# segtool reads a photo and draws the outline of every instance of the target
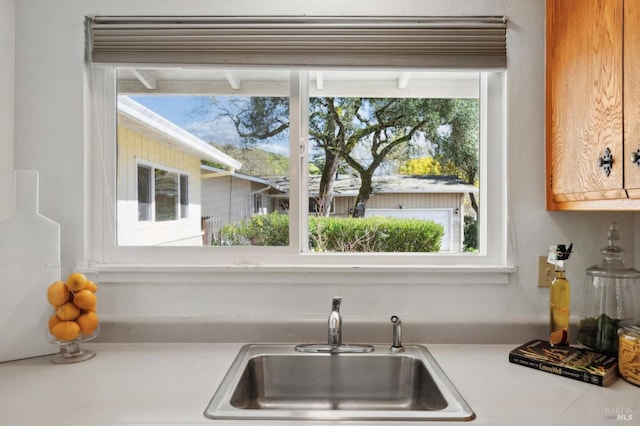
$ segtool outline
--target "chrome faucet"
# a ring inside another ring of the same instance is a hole
[[[374,345],[358,344],[342,344],[342,318],[339,311],[342,300],[342,297],[333,297],[332,302],[332,310],[328,319],[328,343],[320,344],[302,344],[295,347],[295,351],[302,352],[329,353],[333,354],[346,353],[365,353],[374,351]]]
[[[332,311],[329,316],[328,321],[328,344],[333,347],[336,347],[342,345],[342,318],[339,311],[342,297],[334,297],[332,301]]]

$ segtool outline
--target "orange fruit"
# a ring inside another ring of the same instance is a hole
[[[97,302],[97,298],[95,294],[88,290],[81,290],[75,294],[74,299],[73,297],[73,302],[77,307],[82,309],[89,310],[95,307]]]
[[[70,293],[66,285],[61,281],[57,281],[50,285],[47,291],[47,295],[49,303],[53,306],[57,307],[66,303],[69,299]]]
[[[98,326],[99,322],[97,315],[93,312],[85,312],[78,317],[77,322],[79,324],[81,332],[86,335],[90,335],[95,331]]]
[[[48,327],[50,332],[52,331],[53,327],[63,321],[56,315],[52,315],[49,320],[48,323]]]
[[[52,335],[59,340],[65,341],[69,341],[74,339],[78,337],[80,333],[80,326],[74,321],[62,321],[54,326],[51,331]]]
[[[87,279],[87,284],[85,288],[85,289],[90,291],[94,293],[96,293],[98,289],[98,287],[94,281],[88,280]]]
[[[56,311],[57,315],[60,319],[64,321],[68,321],[76,319],[81,313],[79,308],[72,302],[68,302],[60,306]]]
[[[81,290],[85,288],[88,280],[84,274],[77,272],[71,274],[67,277],[66,284],[69,290],[76,292]]]

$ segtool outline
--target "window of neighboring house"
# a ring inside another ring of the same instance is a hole
[[[174,221],[180,219],[187,218],[189,201],[188,194],[188,176],[174,172],[168,171],[158,167],[153,167],[139,164],[137,167],[138,221],[150,221],[159,222]]]
[[[155,192],[155,220],[159,222],[166,221],[176,220],[179,218],[178,209],[178,196],[179,192],[178,187],[178,175],[161,169],[155,169]]]
[[[253,213],[256,214],[262,213],[263,210],[262,195],[258,193],[257,194],[253,194]]]
[[[205,233],[206,248],[190,252],[189,261],[208,264],[283,263],[393,265],[505,265],[506,256],[506,139],[506,72],[502,70],[447,70],[372,66],[292,68],[274,65],[257,68],[224,66],[172,67],[105,65],[93,69],[97,95],[103,97],[106,112],[116,102],[118,119],[104,121],[105,157],[125,155],[125,142],[132,155],[148,155],[147,161],[170,158],[169,165],[189,160],[193,194],[189,193],[186,175],[154,167],[138,166],[138,220],[171,221],[186,215],[190,203],[198,208],[198,232]],[[162,245],[182,245],[182,238],[171,229]],[[106,186],[125,181],[126,170],[118,159],[117,177]],[[448,213],[441,215],[446,224],[423,220],[436,210]],[[117,245],[107,250],[107,259],[122,259]],[[425,230],[411,243],[405,244],[421,226]],[[152,252],[140,251],[140,258],[154,260]],[[125,222],[117,224],[118,232],[128,232]],[[137,131],[143,139],[124,140]],[[180,248],[162,247],[169,253],[179,253]],[[154,239],[133,245],[158,245]],[[449,244],[441,244],[445,228]],[[384,212],[384,218],[373,217],[375,212]],[[108,146],[112,139],[118,148]],[[152,129],[159,123],[163,130]],[[127,221],[125,215],[115,221]]]

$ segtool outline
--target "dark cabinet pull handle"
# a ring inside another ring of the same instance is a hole
[[[598,167],[603,169],[604,172],[607,177],[610,175],[612,167],[613,161],[613,157],[609,148],[606,148],[603,157],[598,158],[597,163]]]
[[[640,166],[640,148],[638,148],[638,150],[630,154],[630,160],[632,163],[637,165]]]

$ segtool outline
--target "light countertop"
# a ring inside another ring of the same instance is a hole
[[[85,345],[98,353],[92,360],[74,364],[54,365],[47,356],[0,364],[0,425],[36,425],[170,424],[241,425],[248,422],[209,420],[202,414],[242,344],[237,343],[213,344],[191,343],[90,343]],[[518,345],[470,345],[437,344],[426,345],[476,414],[470,425],[575,425],[640,424],[640,388],[618,379],[610,386],[605,388],[537,371],[508,362],[508,352]],[[324,424],[320,422],[284,422],[255,421],[251,424]],[[389,422],[369,422],[378,426]],[[615,416],[624,413],[626,421]],[[357,424],[352,421],[332,424]],[[411,422],[396,422],[405,426]]]

